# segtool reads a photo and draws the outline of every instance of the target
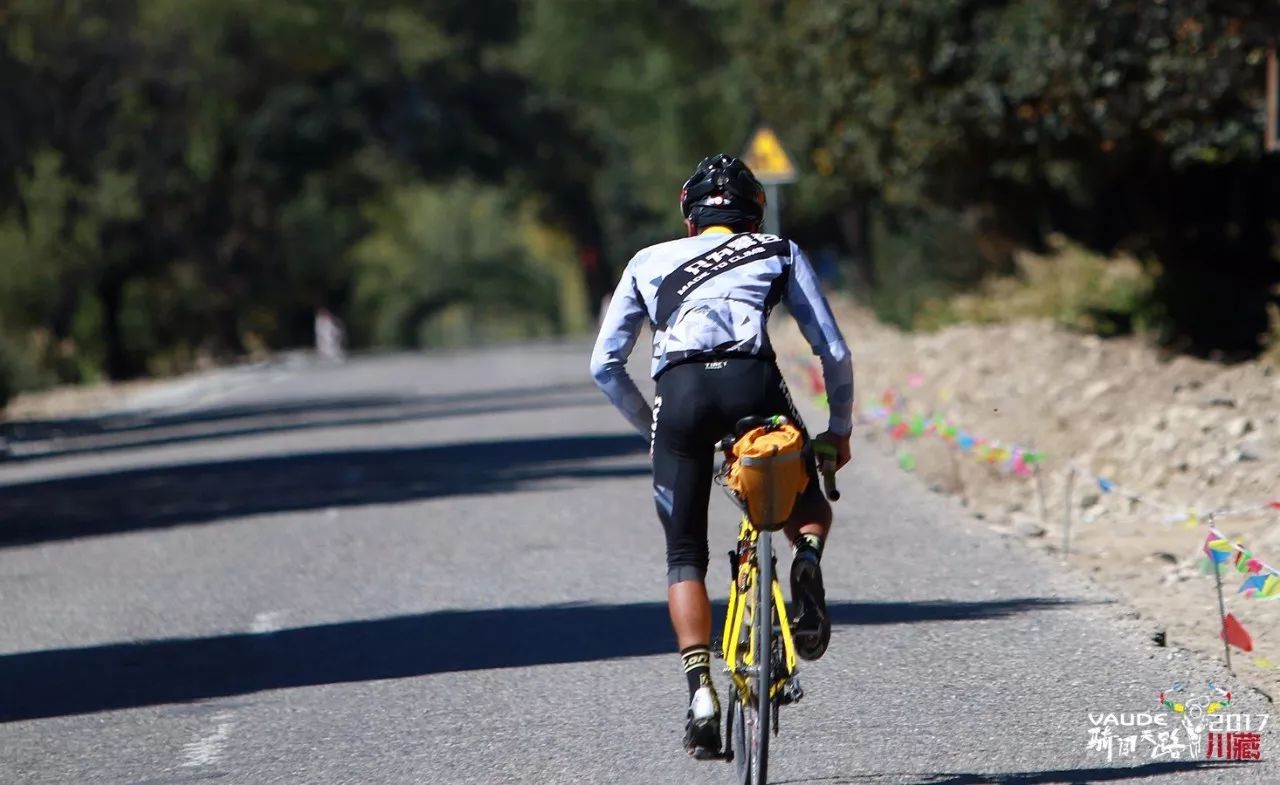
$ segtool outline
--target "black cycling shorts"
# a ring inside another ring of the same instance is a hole
[[[786,415],[804,432],[804,427],[774,360],[754,357],[685,362],[668,368],[657,380],[651,448],[656,508],[666,534],[668,582],[704,579],[708,563],[708,507],[710,491],[717,462],[717,443],[731,432],[739,419],[750,416]],[[810,464],[810,481],[796,508],[829,519],[829,507],[819,488],[816,467]]]

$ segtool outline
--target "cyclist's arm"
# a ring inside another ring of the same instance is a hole
[[[851,355],[828,304],[821,291],[816,275],[805,255],[793,241],[791,245],[792,261],[786,296],[786,305],[815,354],[820,358],[830,411],[829,431],[844,437],[852,431],[852,408],[854,396],[854,382]]]
[[[646,313],[637,293],[632,264],[628,264],[612,298],[601,325],[590,363],[591,373],[597,384],[613,404],[642,436],[649,437],[651,409],[626,369],[626,362],[634,346]]]

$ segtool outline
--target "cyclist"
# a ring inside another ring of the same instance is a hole
[[[828,430],[815,438],[835,446],[838,467],[849,461],[853,385],[851,357],[806,256],[793,242],[761,232],[765,201],[763,188],[744,162],[719,153],[703,160],[683,187],[679,201],[689,236],[642,249],[629,261],[605,314],[591,360],[592,377],[635,429],[650,436],[655,501],[666,539],[669,612],[684,666],[690,698],[684,745],[695,758],[715,757],[720,751],[720,706],[710,675],[711,608],[704,582],[708,562],[707,519],[716,443],[744,416],[785,414],[804,430],[775,360],[766,327],[773,306],[784,303],[822,364],[830,411]],[[831,633],[819,560],[831,523],[831,509],[821,492],[814,467],[810,466],[810,481],[785,529],[795,554],[790,577],[797,654],[811,661],[823,655]],[[657,383],[652,412],[625,367],[644,320],[654,328],[651,372]]]

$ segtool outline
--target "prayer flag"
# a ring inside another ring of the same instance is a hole
[[[1225,618],[1221,637],[1227,643],[1247,652],[1251,652],[1253,648],[1251,637],[1240,622],[1232,614],[1228,613]]]
[[[1244,594],[1247,597],[1251,597],[1263,589],[1267,580],[1268,576],[1262,575],[1253,575],[1246,579],[1238,589],[1238,593]]]
[[[1222,564],[1228,561],[1235,550],[1229,541],[1218,536],[1216,532],[1211,531],[1207,537],[1203,549],[1205,554],[1216,564]]]
[[[1238,572],[1243,574],[1249,572],[1249,564],[1252,560],[1252,552],[1247,549],[1243,549],[1237,551],[1233,558],[1233,562]]]

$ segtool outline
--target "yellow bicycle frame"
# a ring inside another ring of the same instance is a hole
[[[753,617],[757,609],[751,599],[755,591],[759,573],[755,545],[758,539],[758,532],[744,515],[741,522],[738,540],[750,543],[750,555],[746,562],[739,565],[737,580],[731,583],[721,644],[723,658],[734,684],[743,700],[750,699],[750,683],[744,668],[753,666],[756,651],[755,636],[759,626]],[[780,627],[785,656],[786,672],[772,674],[774,678],[770,688],[770,697],[776,696],[796,672],[796,655],[782,590],[775,573],[772,583],[773,605]],[[742,637],[744,625],[750,623],[751,634],[744,651]]]

